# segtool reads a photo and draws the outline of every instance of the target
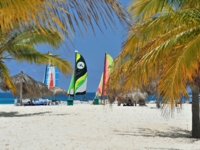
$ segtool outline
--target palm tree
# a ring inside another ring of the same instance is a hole
[[[162,1],[158,0],[137,0],[130,4],[129,10],[132,16],[135,20],[134,27],[130,28],[129,34],[122,51],[115,61],[117,65],[115,70],[111,76],[113,80],[123,82],[123,90],[127,90],[131,88],[140,88],[144,85],[149,85],[152,80],[158,79],[158,94],[161,95],[165,103],[170,102],[172,110],[174,110],[175,103],[183,96],[189,95],[187,93],[186,86],[189,85],[192,90],[192,137],[196,138],[200,137],[199,103],[199,100],[200,66],[199,48],[200,44],[200,23],[199,19],[200,15],[200,5],[197,1],[187,0],[166,0]],[[119,80],[121,78],[119,73],[123,74],[123,81]],[[126,63],[120,64],[124,59]]]
[[[94,32],[94,25],[100,27],[100,23],[106,27],[108,26],[112,27],[116,25],[115,20],[116,15],[122,25],[128,23],[129,21],[127,18],[127,12],[117,0],[83,0],[85,1],[77,0],[67,0],[63,1],[57,0],[30,0],[26,1],[22,0],[14,0],[16,1],[11,0],[3,1],[5,0],[0,0],[1,12],[0,27],[2,32],[7,32],[11,29],[17,24],[21,27],[25,27],[28,25],[36,25],[40,30],[45,32],[44,28],[47,28],[51,30],[56,30],[64,33],[70,40],[72,35],[77,31],[80,31],[81,35],[83,30],[87,32],[91,28]]]
[[[28,28],[26,28],[21,30],[17,29],[16,29],[6,34],[1,34],[0,41],[0,79],[5,81],[4,82],[8,85],[8,87],[12,89],[12,92],[16,92],[14,86],[11,81],[9,74],[9,70],[6,65],[5,66],[4,60],[14,59],[18,61],[26,61],[30,63],[41,64],[48,64],[50,60],[55,66],[56,66],[66,75],[70,73],[71,73],[72,69],[70,62],[67,61],[63,59],[59,58],[59,55],[50,55],[47,53],[42,53],[38,52],[35,48],[36,45],[41,43],[48,44],[52,47],[54,48],[58,48],[62,41],[62,39],[59,33],[58,32],[54,32],[46,29],[45,33],[36,31],[36,30]]]

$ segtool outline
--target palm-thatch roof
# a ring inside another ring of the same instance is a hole
[[[55,87],[57,86],[53,87],[54,88],[50,89],[52,91],[53,95],[62,94],[68,94],[66,93],[68,92],[63,89],[59,87]]]
[[[143,94],[139,89],[135,89],[135,91],[134,89],[132,93],[128,93],[127,96],[129,98],[133,99],[135,101],[142,100],[146,100],[147,93],[144,92]]]
[[[16,88],[16,93],[13,94],[17,97],[23,98],[36,98],[44,96],[48,96],[52,95],[52,92],[48,89],[47,85],[44,84],[35,80],[22,72],[16,75],[11,77],[11,79]],[[0,84],[0,88],[4,91],[8,91],[10,90],[8,86],[2,81]]]
[[[121,103],[125,103],[129,100],[136,101],[143,100],[141,101],[146,101],[147,92],[146,94],[146,92],[142,92],[138,89],[137,89],[133,90],[133,91],[126,94],[119,93],[117,96],[117,98],[120,102]],[[115,101],[115,98],[109,98],[109,102],[112,103]]]
[[[49,90],[47,85],[41,82],[37,81],[38,83],[37,84],[38,88],[41,93],[42,96],[52,96],[53,94],[54,93],[50,90]]]
[[[140,89],[148,94],[148,95],[155,94],[157,93],[158,81],[158,79],[154,79],[156,80],[151,80],[151,82],[147,85],[143,85],[142,89]]]

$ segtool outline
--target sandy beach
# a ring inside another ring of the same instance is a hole
[[[0,107],[0,135],[1,133],[0,142],[0,150],[139,150],[141,149],[152,150],[156,149],[161,150],[169,149],[188,150],[200,150],[200,140],[190,138],[191,134],[191,104],[183,104],[182,110],[176,110],[173,117],[166,117],[162,116],[161,110],[156,108],[155,104],[148,104],[147,106],[127,107],[112,105],[112,108],[108,105],[104,106],[100,105],[80,104],[76,104],[73,106],[30,106],[22,107],[24,106],[2,105]]]

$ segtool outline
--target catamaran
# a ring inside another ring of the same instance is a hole
[[[68,91],[68,95],[72,96],[73,98],[73,100],[76,95],[85,95],[86,93],[87,85],[87,81],[88,75],[86,63],[83,57],[80,53],[77,52],[79,51],[75,51],[75,63],[74,72],[72,76]]]
[[[58,85],[59,72],[58,68],[54,66],[50,61],[48,65],[46,65],[44,80],[43,83],[47,85],[49,89],[51,89],[56,86]]]
[[[105,96],[107,96],[106,91],[106,85],[112,70],[113,66],[113,58],[107,53],[105,53],[104,66],[103,72],[101,76],[100,82],[97,90],[96,94],[95,98],[96,97],[100,98],[101,96],[101,100],[103,97],[104,101],[104,105],[105,103]]]

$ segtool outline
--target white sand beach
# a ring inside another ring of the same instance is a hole
[[[169,149],[184,150],[200,150],[200,140],[190,138],[191,134],[191,104],[184,104],[181,112],[175,112],[173,117],[166,118],[161,115],[161,111],[156,108],[155,104],[148,104],[147,106],[127,107],[112,105],[112,108],[108,105],[104,106],[100,105],[80,104],[76,104],[73,106],[26,106],[0,105],[0,150],[141,150],[165,150]]]

